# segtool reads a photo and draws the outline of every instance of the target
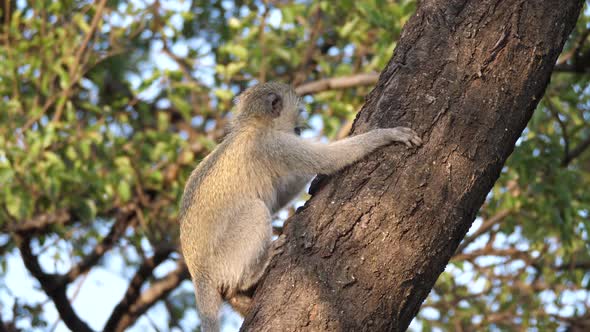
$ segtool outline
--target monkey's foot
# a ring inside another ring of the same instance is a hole
[[[246,295],[246,294],[239,293],[229,299],[228,302],[233,309],[238,312],[241,316],[245,317],[247,314],[250,308],[251,308],[252,300],[251,296]]]

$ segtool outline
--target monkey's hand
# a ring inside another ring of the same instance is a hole
[[[420,137],[412,129],[405,127],[394,127],[396,128],[386,129],[388,131],[388,135],[393,142],[400,142],[404,144],[409,147],[418,146],[422,145],[422,141]]]

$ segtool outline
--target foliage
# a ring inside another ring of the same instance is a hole
[[[6,1],[0,15],[0,124],[0,262],[5,268],[7,257],[21,253],[23,261],[35,279],[62,282],[54,274],[73,276],[63,287],[71,292],[77,282],[100,267],[113,269],[127,280],[139,281],[128,288],[131,303],[166,312],[154,325],[195,330],[192,290],[177,250],[177,207],[184,183],[194,166],[211,151],[223,136],[235,95],[257,81],[280,80],[300,85],[329,78],[354,78],[357,74],[378,72],[389,61],[402,27],[416,8],[416,1],[317,1],[132,1],[62,1]],[[588,247],[589,213],[590,130],[588,16],[585,11],[562,57],[547,93],[482,210],[473,234],[438,282],[416,322],[415,328],[517,329],[518,325],[553,328],[573,324],[577,317],[587,316],[590,260]],[[330,138],[343,136],[371,87],[352,83],[345,89],[312,90],[307,97],[310,124],[317,132]],[[0,307],[0,316],[23,329],[47,326],[55,318],[44,312],[41,302],[17,297],[0,281],[0,303],[9,297],[14,308]],[[112,309],[110,324],[124,328],[143,314],[122,305]],[[56,301],[56,307],[67,326],[72,320]],[[123,259],[123,267],[114,267],[115,256]],[[83,322],[91,313],[77,312]],[[44,268],[35,272],[35,261]],[[3,276],[12,273],[3,267]],[[33,256],[24,254],[31,247]]]

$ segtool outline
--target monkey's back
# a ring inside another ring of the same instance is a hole
[[[253,133],[238,133],[227,137],[218,147],[199,164],[191,174],[186,184],[181,204],[179,217],[180,223],[180,236],[183,253],[191,271],[208,270],[208,266],[222,262],[228,261],[223,246],[228,241],[227,237],[237,233],[246,236],[258,236],[251,232],[239,212],[248,209],[251,203],[260,200],[268,206],[272,205],[274,198],[273,183],[277,181],[267,170],[269,161],[260,155],[258,137]]]

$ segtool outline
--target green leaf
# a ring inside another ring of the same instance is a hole
[[[11,194],[6,197],[6,207],[8,212],[12,217],[21,219],[22,217],[23,201],[19,195],[17,194]]]
[[[55,167],[59,169],[63,169],[66,167],[65,166],[60,156],[55,153],[51,151],[45,151],[43,154],[45,159],[50,166]]]
[[[84,15],[80,13],[77,13],[73,15],[73,20],[80,28],[84,33],[88,33],[90,31],[90,27],[85,20],[85,19]]]
[[[226,67],[226,75],[231,77],[232,76],[236,75],[239,71],[245,67],[246,67],[246,63],[244,62],[231,62],[233,63],[229,63]]]
[[[273,50],[275,54],[279,56],[282,59],[286,61],[291,61],[292,57],[291,53],[287,50],[282,48],[274,48]]]
[[[125,202],[129,200],[131,196],[131,189],[130,184],[126,181],[120,181],[117,186],[117,192],[122,201],[126,201]]]
[[[6,209],[11,216],[19,220],[23,220],[30,216],[33,208],[33,201],[32,201],[29,193],[25,192],[13,192],[6,195]]]
[[[233,98],[233,94],[231,91],[224,89],[216,89],[214,92],[215,95],[220,99],[224,101],[228,101],[232,99]]]
[[[228,54],[236,56],[237,58],[244,59],[244,60],[248,58],[248,50],[244,45],[230,43],[225,45],[220,50]]]
[[[358,17],[354,17],[353,19],[345,23],[339,31],[340,35],[345,38],[349,36],[352,30],[354,29],[360,18]]]
[[[296,17],[295,11],[295,7],[292,5],[285,5],[281,10],[282,18],[284,23],[291,23],[295,21],[295,15]]]
[[[241,23],[239,19],[235,17],[232,17],[228,19],[228,24],[230,28],[235,29],[239,29],[241,27]]]
[[[96,217],[97,212],[97,208],[95,203],[94,201],[89,199],[86,199],[81,202],[80,211],[79,209],[80,215],[80,217],[85,221],[93,221]]]
[[[12,179],[14,175],[14,171],[10,168],[7,166],[0,165],[0,186],[6,186]]]
[[[169,98],[171,102],[178,110],[181,114],[185,120],[190,121],[190,116],[192,108],[190,104],[182,97],[174,94],[170,94],[168,98]]]

